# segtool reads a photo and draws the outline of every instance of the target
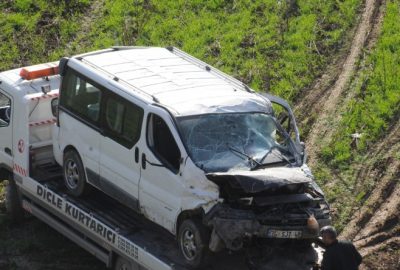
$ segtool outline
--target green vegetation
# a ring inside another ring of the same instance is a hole
[[[352,26],[360,0],[342,1],[278,1],[274,0],[234,1],[219,0],[209,1],[133,1],[134,3],[121,0],[113,1],[107,0],[104,6],[105,11],[91,33],[96,37],[92,49],[114,45],[146,45],[165,46],[174,45],[233,75],[261,91],[271,91],[292,100],[320,74],[321,69],[327,62],[330,55],[342,45],[344,33]]]
[[[10,69],[9,68],[47,61],[57,60],[63,53],[65,46],[78,30],[80,26],[77,18],[84,13],[90,4],[88,0],[56,1],[58,0],[6,0],[0,2],[0,62],[0,70]]]
[[[378,174],[383,174],[387,168],[388,161],[383,156],[385,152],[378,156],[368,156],[368,150],[374,147],[377,142],[384,137],[393,125],[399,120],[400,108],[400,26],[399,22],[400,14],[399,1],[387,1],[386,12],[378,41],[373,49],[361,63],[361,70],[354,80],[349,89],[355,96],[347,104],[343,104],[341,110],[343,114],[338,126],[328,145],[323,146],[321,156],[323,161],[318,164],[314,171],[318,180],[326,192],[328,199],[335,207],[335,222],[340,231],[354,214],[354,210],[363,205],[380,179],[369,176],[360,183],[357,174],[359,168],[366,167],[374,168]],[[356,140],[350,136],[356,133],[362,134],[360,138]],[[399,158],[399,154],[395,154],[393,158]]]
[[[74,54],[117,45],[176,46],[231,74],[261,91],[269,91],[293,101],[319,75],[334,53],[343,45],[345,34],[355,22],[357,11],[361,0],[336,1],[332,0],[288,0],[284,1],[268,0],[252,0],[231,1],[223,0],[201,1],[172,0],[168,1],[134,0],[109,0],[99,1],[79,0],[57,1],[9,0],[1,2],[0,29],[2,41],[0,47],[0,70],[23,65],[56,60],[63,55]]]
[[[358,78],[357,83],[352,91],[356,94],[356,97],[350,101],[344,114],[339,127],[330,144],[323,149],[323,157],[327,160],[331,160],[330,164],[336,167],[347,168],[347,164],[351,161],[356,159],[358,155],[362,154],[379,138],[383,136],[398,117],[400,112],[400,26],[399,22],[400,14],[400,9],[397,1],[387,2],[386,15],[384,21],[380,38],[371,54],[367,57],[362,74]],[[358,141],[358,146],[352,144],[353,139],[350,135],[355,133],[361,133],[361,137]]]

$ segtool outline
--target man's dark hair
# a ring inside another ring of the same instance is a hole
[[[325,234],[329,235],[330,238],[335,239],[336,239],[337,235],[336,229],[332,226],[326,226],[322,228],[320,232],[321,236],[324,234]]]

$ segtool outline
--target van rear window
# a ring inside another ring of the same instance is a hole
[[[73,113],[91,122],[98,122],[100,115],[101,90],[94,85],[83,78],[76,75],[73,71],[69,70],[64,78],[61,93],[60,104],[69,110]]]

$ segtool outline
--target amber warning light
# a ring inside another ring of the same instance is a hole
[[[59,74],[59,69],[58,65],[54,64],[40,64],[34,66],[26,67],[21,69],[20,74],[21,78],[25,79],[26,80],[32,80],[38,78],[46,77],[55,75]]]

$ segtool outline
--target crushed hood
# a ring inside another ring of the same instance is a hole
[[[256,193],[267,190],[278,190],[290,186],[297,186],[312,182],[312,179],[305,174],[300,168],[280,167],[269,168],[253,171],[247,171],[241,170],[217,173],[212,173],[206,174],[207,178],[220,186],[225,186],[229,184],[233,189],[240,189],[247,193]]]

